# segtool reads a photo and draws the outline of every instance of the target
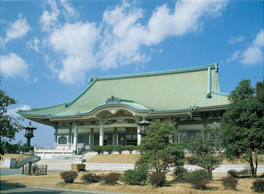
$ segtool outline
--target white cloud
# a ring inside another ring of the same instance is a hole
[[[232,56],[227,59],[228,64],[229,63],[234,61],[238,59],[239,57],[240,59],[241,51],[242,50],[238,50],[234,52]]]
[[[42,30],[46,31],[50,31],[54,29],[55,28],[58,21],[58,17],[60,13],[60,12],[57,6],[56,1],[50,0],[48,1],[47,1],[49,6],[51,10],[50,11],[46,10],[43,13],[40,18],[40,23],[42,26]]]
[[[206,0],[198,1],[180,0],[175,5],[174,10],[170,10],[167,5],[163,5],[155,9],[150,19],[147,21],[146,25],[140,23],[140,19],[143,18],[143,13],[142,9],[134,7],[130,4],[126,2],[119,6],[117,6],[113,9],[109,9],[104,12],[102,25],[103,35],[103,40],[100,44],[100,48],[97,54],[97,59],[100,67],[105,69],[121,65],[149,61],[149,57],[144,53],[142,53],[142,46],[151,46],[159,43],[169,36],[181,36],[189,32],[192,32],[198,30],[202,23],[202,18],[206,17],[214,17],[220,14],[227,4],[227,0],[211,0],[213,1]]]
[[[264,56],[263,52],[264,40],[264,31],[262,28],[259,33],[256,36],[256,37],[250,46],[245,50],[243,52],[241,55],[241,60],[242,64],[249,66],[250,66],[263,62]]]
[[[38,38],[34,38],[36,39],[29,40],[27,43],[27,47],[32,49],[36,51],[37,52],[39,52],[39,42],[40,42]]]
[[[241,62],[244,64],[249,66],[257,64],[263,61],[263,50],[261,48],[257,47],[251,47],[247,48],[242,54],[242,57]]]
[[[93,48],[97,38],[98,34],[96,27],[94,23],[82,23],[78,23],[70,24],[69,23],[65,24],[62,28],[56,30],[50,34],[49,38],[49,42],[54,50],[59,53],[62,53],[63,56],[61,60],[62,68],[58,69],[52,65],[53,72],[58,74],[60,80],[67,84],[72,84],[79,81],[82,82],[85,77],[85,73],[90,69],[95,67],[95,63],[93,51]]]
[[[17,108],[7,110],[7,115],[14,117],[19,117],[19,115],[17,113],[18,110],[30,110],[31,108],[31,106],[27,105],[21,105],[23,106],[15,107]]]
[[[33,80],[34,83],[38,82],[39,78],[35,77]]]
[[[78,17],[79,15],[79,14],[70,4],[67,0],[61,0],[61,2],[60,0],[61,4],[65,10],[64,14],[64,18],[65,16],[68,20],[70,17]]]
[[[263,47],[264,45],[264,30],[263,29],[261,30],[260,31],[257,35],[254,41],[253,40],[253,45],[256,47]]]
[[[4,75],[6,77],[13,77],[20,76],[27,80],[28,76],[28,65],[24,59],[23,59],[19,56],[13,53],[8,54],[10,55],[4,55],[0,56],[0,73]]]
[[[243,37],[245,36],[239,36],[237,37],[233,37],[228,40],[228,43],[232,45],[243,42],[245,38]]]
[[[177,1],[172,11],[166,4],[156,8],[149,19],[143,21],[144,11],[136,6],[125,1],[122,4],[115,7],[106,9],[103,15],[103,20],[98,25],[88,22],[74,22],[70,23],[67,19],[68,16],[75,16],[79,14],[67,1],[61,0],[62,9],[60,11],[55,2],[48,1],[52,11],[45,10],[41,18],[43,29],[49,31],[50,34],[46,42],[51,46],[58,56],[58,60],[46,62],[53,75],[58,75],[59,80],[66,84],[70,84],[83,81],[87,72],[93,68],[99,68],[103,69],[114,68],[123,65],[135,63],[140,64],[150,60],[150,56],[143,51],[143,48],[150,47],[158,44],[170,36],[182,36],[188,33],[200,30],[204,19],[208,18],[211,19],[219,16],[227,4],[228,0],[202,0],[198,1],[182,0]],[[58,21],[59,13],[68,13],[64,17],[68,22],[63,25]]]
[[[13,39],[16,39],[21,38],[27,34],[30,30],[31,29],[26,19],[21,17],[20,15],[18,20],[17,20],[8,27],[6,34],[5,42],[7,42]]]

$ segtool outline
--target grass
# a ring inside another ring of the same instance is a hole
[[[86,162],[91,163],[122,163],[131,164],[135,163],[138,158],[139,160],[140,154],[105,154],[103,155],[96,155],[92,157],[86,159]]]
[[[75,183],[71,184],[65,184],[60,177],[59,173],[49,173],[48,175],[42,176],[15,175],[1,176],[1,181],[8,183],[14,183],[22,185],[38,186],[45,187],[52,187],[72,189],[80,189],[98,191],[114,192],[125,193],[150,194],[154,193],[161,194],[175,194],[173,193],[182,194],[190,193],[195,194],[224,194],[228,193],[233,194],[247,194],[254,193],[250,188],[254,179],[252,178],[247,178],[239,179],[238,187],[238,191],[224,190],[220,179],[224,176],[227,176],[224,174],[218,174],[214,175],[213,180],[208,185],[208,189],[204,190],[197,190],[192,188],[190,184],[175,181],[171,175],[167,175],[167,181],[171,183],[161,188],[154,188],[150,185],[142,186],[132,186],[126,185],[121,182],[114,186],[104,185],[100,183],[87,184],[83,184],[80,178],[84,172],[78,174],[79,175]],[[106,171],[102,172],[94,172],[98,174],[105,173],[110,173]]]
[[[1,155],[1,160],[4,160],[6,158],[14,158],[17,160],[15,161],[20,161],[30,156],[22,154],[11,154],[5,153],[7,154]]]

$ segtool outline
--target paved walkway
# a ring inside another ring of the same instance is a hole
[[[1,182],[1,194],[15,193],[28,194],[78,194],[82,193],[95,194],[125,194],[123,193],[106,192],[98,191],[79,190],[77,189],[69,189],[55,188],[39,187],[27,186],[12,184]]]

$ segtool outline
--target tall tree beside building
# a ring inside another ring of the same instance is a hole
[[[207,127],[200,132],[200,133],[197,138],[193,138],[190,144],[190,150],[192,154],[192,156],[187,157],[187,161],[189,164],[196,165],[200,167],[205,169],[210,175],[212,175],[212,171],[220,165],[222,161],[222,157],[220,153],[218,152],[220,149],[219,143],[216,138],[218,137],[219,128]]]
[[[137,161],[137,165],[143,166],[147,168],[156,172],[162,172],[166,173],[171,167],[180,166],[184,165],[184,156],[183,149],[175,144],[170,143],[170,139],[175,133],[175,128],[167,122],[161,122],[157,120],[157,121],[152,122],[147,131],[147,135],[142,140],[140,146],[141,156],[139,160]]]
[[[258,164],[258,157],[259,153],[263,153],[264,149],[264,81],[256,83],[256,89],[252,87],[249,80],[242,80],[236,88],[236,89],[232,91],[229,97],[230,103],[226,111],[223,116],[221,124],[221,138],[222,146],[224,147],[226,156],[229,158],[245,158],[249,163],[252,175],[256,176]]]
[[[7,95],[5,91],[2,88],[0,91],[0,134],[1,138],[0,145],[0,154],[4,154],[9,148],[13,147],[10,141],[15,139],[15,134],[21,130],[22,128],[17,119],[7,114],[7,109],[9,105],[12,105],[17,103],[17,101]],[[1,85],[1,81],[0,83]]]

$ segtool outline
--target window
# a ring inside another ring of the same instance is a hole
[[[79,134],[78,137],[78,143],[89,144],[89,134]]]
[[[137,143],[137,134],[126,134],[127,145],[135,145],[136,147]]]
[[[63,136],[60,136],[58,139],[58,144],[67,144],[67,137]]]

